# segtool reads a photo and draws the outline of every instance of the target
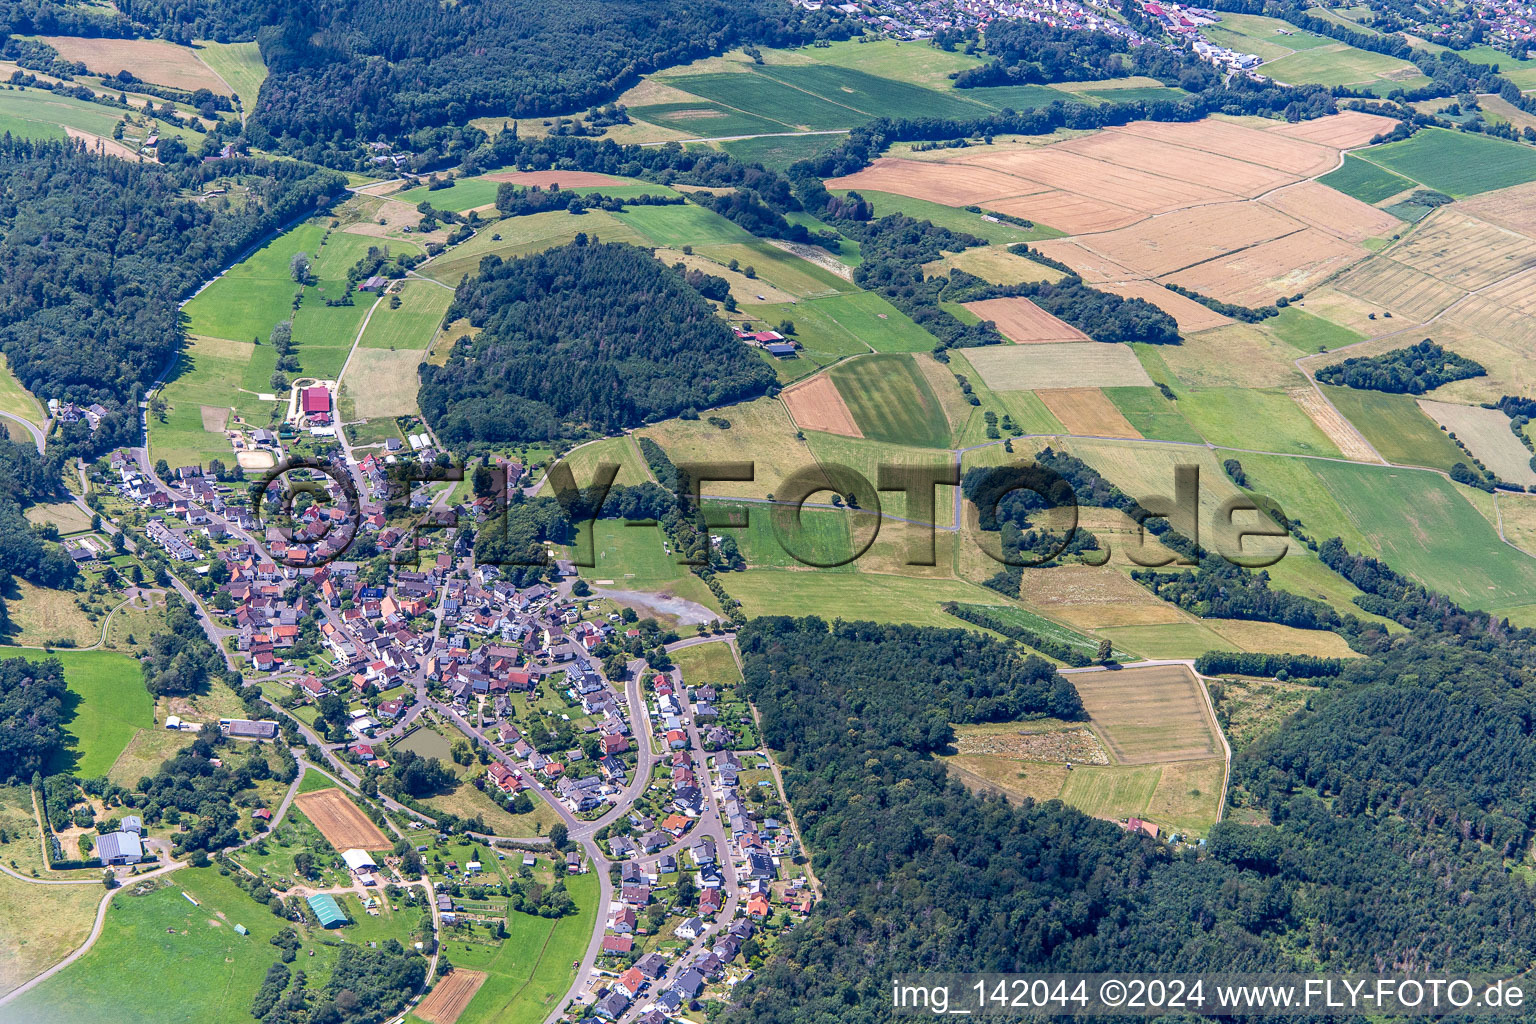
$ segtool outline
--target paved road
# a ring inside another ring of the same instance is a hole
[[[0,412],[0,418],[14,422],[24,427],[32,436],[39,453],[44,452],[46,431],[30,421],[10,413]]]

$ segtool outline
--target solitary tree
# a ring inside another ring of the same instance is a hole
[[[293,280],[300,284],[307,284],[310,280],[310,262],[307,253],[300,251],[293,256],[290,262],[290,272]]]

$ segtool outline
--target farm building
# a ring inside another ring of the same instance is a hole
[[[330,392],[325,386],[305,387],[301,393],[301,410],[308,421],[313,424],[325,424],[330,422],[331,402]]]
[[[143,856],[143,848],[139,837],[136,833],[119,831],[99,836],[96,846],[98,858],[103,866],[139,863]]]
[[[317,894],[308,897],[307,902],[319,921],[322,927],[328,928],[341,926],[347,923],[346,915],[342,911],[333,896],[326,894]]]
[[[349,870],[354,874],[369,871],[376,870],[377,866],[369,854],[359,849],[350,849],[343,852],[342,856]]]
[[[222,719],[220,723],[222,731],[228,736],[234,738],[245,738],[268,739],[273,738],[277,735],[278,727],[277,722],[267,721],[237,720]]]

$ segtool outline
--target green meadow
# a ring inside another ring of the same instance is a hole
[[[1204,440],[1180,413],[1178,405],[1168,400],[1155,388],[1139,387],[1111,387],[1102,389],[1105,395],[1143,437],[1174,441],[1200,443]]]
[[[1445,432],[1421,410],[1413,396],[1321,385],[1323,393],[1385,459],[1392,463],[1430,467],[1447,471],[1457,462],[1467,462],[1467,458]]]
[[[645,105],[629,108],[630,115],[658,126],[689,133],[701,138],[712,138],[779,133],[792,131],[793,126],[704,100]]]
[[[750,567],[801,568],[824,565],[851,557],[854,553],[849,513],[841,510],[805,508],[799,510],[798,519],[792,507],[709,502],[706,506],[711,515],[730,522],[732,526],[714,526],[713,531],[734,538]],[[854,571],[852,564],[817,571]],[[825,501],[830,496],[824,493],[813,497],[812,501]]]
[[[863,434],[869,438],[903,444],[941,448],[949,447],[950,430],[944,411],[932,389],[909,356],[898,354],[875,354],[857,358],[834,367],[829,373]]]
[[[136,659],[112,651],[45,651],[34,648],[0,647],[0,658],[57,659],[63,664],[68,693],[65,703],[66,731],[71,741],[58,753],[49,771],[70,771],[82,778],[104,776],[139,730],[154,727],[154,703],[144,684],[142,671]]]
[[[1536,148],[1487,136],[1437,128],[1424,128],[1408,139],[1364,150],[1362,157],[1374,164],[1457,198],[1536,180]]]
[[[260,88],[267,75],[267,69],[261,56],[258,44],[254,42],[224,43],[209,41],[195,43],[198,58],[235,90],[247,115],[254,109]]]
[[[872,116],[843,103],[834,102],[763,74],[748,71],[711,73],[664,78],[665,83],[729,108],[795,128],[821,130],[853,128],[870,120]]]
[[[1414,182],[1353,154],[1346,154],[1342,165],[1337,169],[1322,176],[1318,180],[1329,187],[1367,203],[1376,203],[1414,187]]]
[[[392,308],[388,296],[375,308],[359,343],[363,347],[399,350],[422,350],[429,344],[453,298],[453,291],[431,281],[407,280],[399,291],[400,305],[398,309]]]

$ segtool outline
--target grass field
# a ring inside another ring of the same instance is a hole
[[[1104,393],[1143,437],[1174,441],[1199,443],[1204,440],[1180,413],[1177,403],[1168,401],[1156,388],[1136,387],[1103,388]]]
[[[949,447],[950,427],[937,397],[909,355],[879,354],[854,359],[831,370],[830,374],[864,435],[869,438],[904,444],[942,448]]]
[[[772,170],[784,171],[796,161],[815,157],[843,141],[840,135],[805,135],[769,137],[733,140],[721,143],[720,148],[730,155],[745,163],[759,163]]]
[[[586,577],[613,579],[627,587],[677,579],[687,574],[687,567],[679,564],[675,555],[668,552],[665,538],[658,526],[629,525],[623,520],[602,519],[582,526],[583,535],[591,531],[596,566],[579,570]]]
[[[1374,204],[1414,187],[1414,182],[1353,154],[1347,154],[1340,168],[1318,178],[1321,183],[1362,201]]]
[[[1288,394],[1274,391],[1232,388],[1197,388],[1179,392],[1179,411],[1206,440],[1219,445],[1300,454],[1338,456],[1340,452]]]
[[[1435,128],[1424,128],[1409,139],[1365,150],[1363,156],[1372,163],[1457,198],[1536,180],[1536,148],[1485,136]]]
[[[1367,539],[1365,550],[1375,553],[1396,569],[1449,596],[1463,606],[1493,611],[1536,602],[1536,560],[1519,556],[1500,541],[1491,525],[1448,480],[1432,473],[1316,461],[1310,467]]]
[[[996,603],[996,592],[958,580],[930,579],[870,573],[802,572],[783,569],[755,569],[721,577],[727,591],[741,602],[748,616],[783,614],[794,615],[819,615],[829,619],[854,617],[879,622],[907,623],[954,628],[961,624],[940,609],[943,602]]]
[[[942,92],[892,78],[880,77],[854,68],[815,64],[811,65],[766,65],[753,69],[758,73],[789,86],[874,116],[895,118],[934,117],[973,119],[985,114],[985,108],[965,97],[965,91],[951,89]]]
[[[932,351],[934,337],[882,297],[872,292],[852,291],[844,294],[805,301],[793,307],[788,317],[800,325],[802,316],[823,329],[823,338],[850,338],[858,344],[854,351],[863,351],[863,345],[883,353],[914,353]]]
[[[676,247],[687,245],[699,246],[723,243],[751,243],[756,240],[750,233],[720,215],[689,202],[681,206],[635,206],[615,215],[617,219],[657,245]]]
[[[250,1002],[273,958],[268,940],[286,925],[211,867],[180,870],[145,895],[138,886],[126,886],[112,899],[101,938],[84,957],[10,1006],[7,1019],[45,1024],[66,1024],[91,1015],[101,1007],[141,1003],[146,992],[158,993],[155,1019],[170,1024],[242,1024],[250,1020]],[[321,987],[335,958],[333,947],[318,942],[300,925],[305,970],[313,987]],[[234,924],[246,926],[249,935],[237,935]],[[200,902],[196,906],[182,896],[185,890]]]
[[[1026,609],[1012,605],[968,605],[1006,623],[1026,628],[1058,642],[1066,644],[1090,656],[1094,655],[1098,648],[1098,641],[1066,626]],[[1119,657],[1130,652],[1116,652]]]
[[[393,197],[414,207],[423,201],[428,201],[436,209],[461,212],[474,208],[494,204],[500,184],[495,181],[477,177],[456,179],[451,185],[434,190],[424,186],[409,190]]]
[[[260,88],[268,73],[257,44],[253,42],[225,43],[203,41],[196,43],[198,58],[233,89],[246,113],[254,109]]]
[[[741,683],[742,677],[728,642],[712,642],[679,649],[671,654],[673,662],[682,671],[685,684],[696,687],[701,685],[732,686]]]
[[[90,647],[100,638],[101,622],[92,620],[76,603],[77,594],[73,591],[64,591],[38,587],[18,578],[12,578],[10,591],[5,594],[10,621],[4,641],[18,646],[41,647],[55,646],[72,647]],[[29,516],[29,521],[40,521]]]
[[[44,91],[31,89],[0,90],[0,119],[15,134],[36,138],[63,138],[61,127],[70,127],[110,140],[114,127],[121,118],[108,107]]]
[[[104,775],[140,728],[153,728],[153,701],[145,688],[139,663],[126,655],[104,651],[56,651],[51,654],[32,648],[0,647],[0,658],[25,657],[35,660],[57,658],[63,665],[69,694],[65,705],[66,731],[73,740],[68,749],[60,751],[50,771],[71,771],[83,778]]]
[[[1536,475],[1531,466],[1531,453],[1510,429],[1511,421],[1502,411],[1482,407],[1425,400],[1421,399],[1417,403],[1422,411],[1447,430],[1502,480],[1523,487],[1536,484]]]
[[[793,131],[792,125],[732,109],[719,103],[700,101],[652,104],[629,108],[630,115],[661,127],[681,131],[698,138],[711,138],[744,135],[760,135]],[[811,136],[817,140],[825,137]]]
[[[792,508],[709,503],[710,512],[744,525],[737,527],[716,526],[713,531],[734,538],[750,567],[802,568],[827,565],[851,557],[855,552],[850,513],[828,509],[802,508],[797,518]],[[841,565],[836,571],[854,572],[853,565]],[[861,540],[868,536],[868,528],[857,531]],[[824,501],[828,496],[822,493],[811,500]]]
[[[1395,87],[1414,88],[1426,80],[1412,64],[1391,56],[1355,48],[1340,42],[1328,43],[1302,50],[1262,66],[1263,72],[1281,82],[1296,85],[1313,84],[1327,86],[1366,86],[1383,95]]]
[[[408,281],[400,289],[401,306],[392,310],[388,298],[374,311],[360,342],[361,347],[423,351],[430,342],[452,300],[453,291],[425,281]]]
[[[537,1024],[545,1018],[564,995],[575,973],[569,965],[583,956],[598,913],[599,886],[595,874],[570,875],[565,883],[580,912],[554,921],[513,912],[507,923],[509,936],[499,944],[458,942],[449,939],[443,950],[455,965],[486,972],[487,978],[459,1019],[459,1024]]]
[[[957,50],[946,50],[921,42],[903,42],[899,40],[856,37],[850,40],[835,42],[825,47],[806,47],[794,52],[812,58],[819,63],[855,69],[872,75],[913,83],[941,91],[953,89],[948,76],[954,72],[978,66],[983,62],[980,57]]]
[[[1293,305],[1281,311],[1279,315],[1266,321],[1264,325],[1275,337],[1301,352],[1314,353],[1335,349],[1364,340],[1362,336],[1348,328],[1305,311]]]
[[[41,886],[0,875],[0,994],[6,993],[60,961],[83,942],[89,934],[98,902],[105,893],[99,885]],[[21,1020],[11,1016],[11,1008],[0,1008],[0,1020]],[[13,841],[35,843],[33,835]],[[4,850],[9,860],[11,851],[8,846]]]
[[[480,261],[486,256],[494,254],[505,260],[514,258],[570,242],[579,231],[604,241],[642,244],[666,244],[651,242],[638,230],[603,211],[591,211],[578,217],[564,212],[549,212],[501,221],[480,230],[474,237],[419,268],[419,273],[454,288],[465,275],[476,275]],[[647,209],[678,209],[672,207]]]
[[[42,406],[33,395],[25,389],[11,371],[6,357],[0,353],[0,411],[19,417],[41,427],[45,414]]]
[[[1457,462],[1467,462],[1466,457],[1438,426],[1424,414],[1412,396],[1322,385],[1322,391],[1388,462],[1448,470]]]
[[[823,130],[852,128],[871,120],[871,116],[843,103],[833,102],[762,74],[733,72],[692,75],[665,79],[667,84],[730,108],[796,128]]]

